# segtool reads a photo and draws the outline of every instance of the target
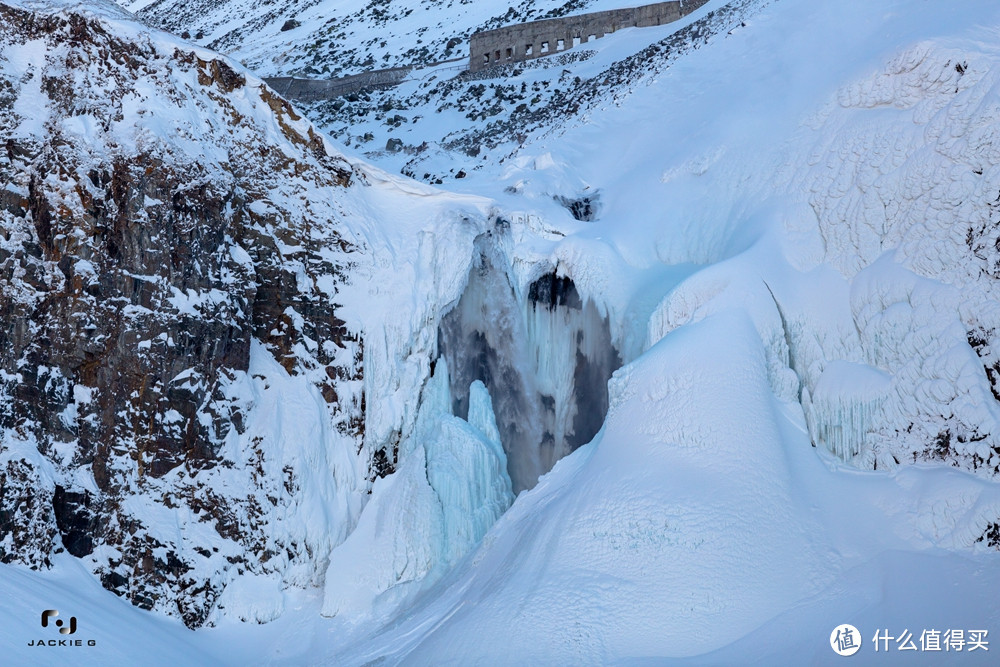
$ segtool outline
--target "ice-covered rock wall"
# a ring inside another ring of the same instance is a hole
[[[459,417],[469,412],[469,386],[478,379],[488,388],[495,402],[500,437],[509,461],[509,469],[515,492],[530,487],[563,456],[591,440],[600,429],[608,406],[607,381],[622,362],[613,344],[607,318],[601,315],[593,301],[581,299],[571,279],[549,271],[532,282],[519,300],[498,251],[482,238],[466,289],[457,305],[443,318],[439,332],[439,349],[452,371],[453,409]]]
[[[851,325],[845,336],[816,337],[816,325],[794,315],[793,352],[813,402],[806,412],[815,441],[847,438],[852,448],[832,447],[838,454],[865,468],[891,467],[901,462],[940,461],[992,476],[1000,470],[1000,411],[990,365],[980,352],[995,344],[997,329],[997,206],[1000,177],[997,157],[998,77],[983,54],[921,42],[893,56],[880,70],[841,87],[834,100],[809,121],[819,131],[806,159],[809,167],[793,180],[793,187],[807,192],[812,215],[803,216],[802,227],[814,226],[814,251],[799,253],[797,260],[804,269],[822,260],[834,267],[848,284]],[[831,366],[824,358],[863,364],[864,373],[841,377],[845,366]],[[834,437],[825,425],[837,423],[857,431]]]
[[[543,408],[542,420],[544,428],[541,453],[545,470],[550,469],[558,459],[590,441],[601,428],[608,409],[608,381],[615,370],[623,364],[612,342],[608,322],[591,300],[582,300],[572,280],[552,272],[542,276],[531,284],[527,298],[522,305],[531,366]]]

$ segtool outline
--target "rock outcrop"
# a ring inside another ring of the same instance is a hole
[[[360,185],[354,169],[289,104],[224,60],[113,17],[54,10],[34,12],[0,3],[0,199],[0,560],[44,567],[60,549],[84,560],[106,587],[140,606],[178,615],[190,626],[205,624],[228,581],[249,573],[301,584],[321,575],[330,539],[297,523],[291,508],[318,496],[337,506],[331,471],[309,469],[334,439],[359,442],[363,426],[360,337],[338,314],[338,298],[359,245],[343,232],[344,200]],[[303,396],[315,398],[322,429],[303,457],[282,453],[281,432],[254,424],[254,414],[280,381],[296,384]]]

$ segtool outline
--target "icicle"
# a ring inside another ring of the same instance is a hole
[[[612,343],[609,324],[591,301],[582,302],[571,279],[549,273],[534,281],[523,302],[518,303],[505,271],[497,267],[500,260],[484,243],[459,303],[443,320],[439,332],[439,347],[450,366],[454,414],[472,420],[470,386],[475,380],[481,381],[492,397],[496,424],[516,491],[529,488],[563,456],[589,441],[600,428],[608,407],[607,381],[622,362]]]
[[[499,430],[497,426],[491,398],[487,389],[481,381],[477,380],[471,383],[469,404],[468,423],[479,430],[488,442],[494,443],[502,456],[503,454]],[[504,454],[505,465],[507,459]]]
[[[502,447],[489,393],[483,383],[477,380],[470,387],[469,422],[453,416],[443,416],[425,442],[427,454],[427,480],[438,496],[443,511],[444,541],[442,552],[445,562],[450,563],[461,557],[479,541],[513,501],[512,485],[507,470],[507,460]]]
[[[442,358],[436,362],[434,370],[425,387],[421,399],[421,411],[439,414],[452,414],[452,397],[450,389],[450,381],[448,365],[446,359]]]
[[[551,403],[543,406],[543,424],[552,441],[553,446],[545,463],[546,471],[560,458],[590,440],[599,429],[607,409],[607,380],[621,364],[621,359],[612,345],[609,324],[590,300],[581,303],[577,300],[576,305],[553,305],[529,300],[524,306],[524,317],[535,382],[539,392]]]
[[[877,428],[883,418],[883,410],[891,385],[891,376],[869,366],[842,361],[834,361],[827,365],[809,398],[806,412],[809,428],[815,442],[823,444],[827,449],[846,462],[862,463],[859,457],[862,452],[869,433]],[[868,463],[869,456],[864,456],[864,462]]]

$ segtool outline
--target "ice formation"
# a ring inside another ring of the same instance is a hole
[[[830,451],[847,462],[862,453],[863,446],[868,440],[868,431],[881,421],[884,404],[891,387],[891,378],[885,373],[866,365],[842,361],[833,361],[824,370],[812,394],[804,390],[802,402],[810,432],[817,443],[826,446]],[[865,467],[875,467],[874,461]]]
[[[438,334],[441,359],[450,368],[453,411],[458,416],[467,415],[469,410],[469,387],[477,379],[490,389],[502,443],[507,454],[510,476],[516,492],[531,485],[543,471],[538,451],[542,436],[541,411],[532,376],[527,366],[528,351],[515,295],[502,267],[503,258],[486,243],[476,242],[477,255],[469,274],[468,284],[458,303],[442,320]]]
[[[334,616],[345,612],[362,618],[375,609],[396,606],[411,592],[431,583],[478,544],[488,530],[513,502],[513,492],[489,394],[482,382],[474,382],[469,389],[469,422],[452,415],[447,363],[440,359],[422,394],[414,433],[401,445],[399,466],[395,473],[374,483],[371,502],[367,505],[353,534],[339,547],[333,551],[327,571],[323,615]]]
[[[591,300],[582,300],[572,281],[553,272],[542,276],[532,283],[522,307],[531,364],[537,389],[542,397],[544,434],[542,451],[550,457],[542,461],[546,469],[550,469],[558,459],[590,441],[600,429],[608,409],[607,381],[622,362],[612,343],[608,323]]]
[[[533,487],[539,476],[550,470],[558,459],[591,440],[601,427],[608,405],[607,381],[622,362],[612,343],[609,324],[591,300],[582,300],[571,279],[549,272],[536,279],[519,301],[497,250],[483,239],[477,243],[478,256],[470,273],[468,285],[456,307],[444,317],[439,333],[439,347],[453,374],[451,384],[455,414],[463,415],[470,411],[469,385],[480,380],[494,397],[500,438],[509,460],[509,470],[515,491]]]

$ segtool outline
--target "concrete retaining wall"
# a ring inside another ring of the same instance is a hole
[[[513,25],[473,34],[470,39],[470,52],[469,71],[476,72],[497,65],[528,60],[560,53],[623,28],[657,26],[675,21],[703,6],[709,0],[673,0],[632,8],[605,11]],[[289,77],[265,78],[265,82],[284,98],[304,101],[325,100],[361,91],[394,87],[406,80],[414,68],[410,67],[400,67],[373,71],[334,79],[318,80]],[[452,61],[426,65],[430,67]]]
[[[263,80],[284,98],[304,101],[311,101],[329,99],[359,91],[393,87],[405,80],[413,68],[409,67],[402,67],[374,71],[333,79],[324,80],[302,79],[291,77],[267,78]]]
[[[470,39],[470,71],[478,71],[495,65],[532,59],[562,52],[623,28],[657,26],[675,21],[703,6],[709,0],[673,0],[638,7],[612,10],[518,24],[473,34]]]

